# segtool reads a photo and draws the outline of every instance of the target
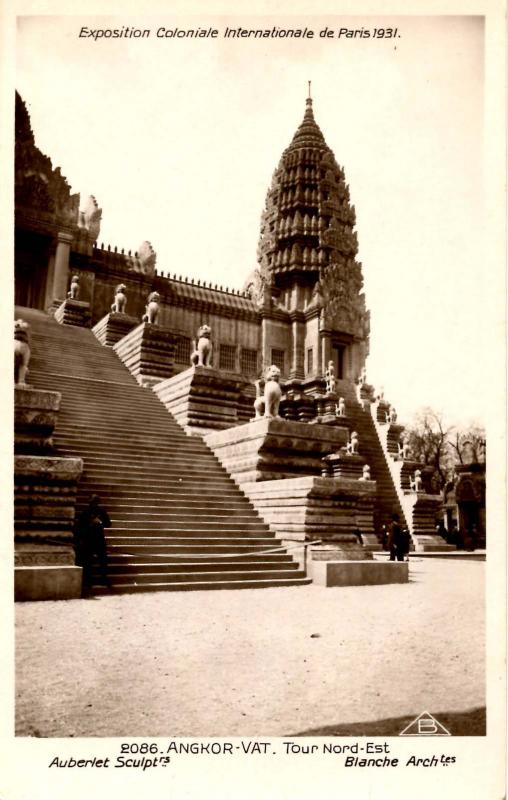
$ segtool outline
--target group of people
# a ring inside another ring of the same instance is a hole
[[[382,530],[382,544],[383,550],[389,550],[389,561],[403,561],[409,558],[410,545],[411,539],[409,531],[407,527],[400,524],[400,520],[399,513],[392,513],[392,520],[388,526],[383,525]]]
[[[453,520],[448,530],[441,521],[436,527],[436,532],[445,539],[446,543],[453,545],[462,550],[474,551],[478,546],[479,534],[477,525],[473,524],[466,528],[464,527],[458,528]]]

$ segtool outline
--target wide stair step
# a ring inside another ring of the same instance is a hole
[[[255,572],[249,580],[245,579],[229,580],[227,573],[220,573],[220,580],[198,580],[195,575],[189,573],[188,582],[163,581],[151,583],[136,583],[112,584],[107,588],[100,585],[94,586],[94,593],[101,594],[136,593],[150,591],[181,591],[214,590],[220,589],[224,590],[255,589],[288,586],[301,586],[310,584],[312,580],[306,577],[295,577],[294,573],[289,573],[287,578],[277,578],[259,579]]]

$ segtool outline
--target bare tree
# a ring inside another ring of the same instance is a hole
[[[456,463],[463,465],[471,463],[485,463],[486,457],[486,439],[485,430],[480,425],[474,425],[463,431],[455,429],[449,439],[449,447],[454,456]]]
[[[433,480],[437,489],[442,490],[448,482],[453,480],[456,464],[479,463],[484,463],[486,447],[485,430],[478,424],[462,430],[452,426],[446,428],[441,414],[429,408],[424,408],[415,417],[413,424],[406,428],[411,456],[424,464],[433,468]]]
[[[414,459],[420,461],[424,464],[433,468],[434,480],[440,491],[449,479],[452,468],[448,445],[448,437],[453,429],[445,427],[442,415],[429,408],[424,408],[416,415],[414,423],[406,429],[411,454]]]

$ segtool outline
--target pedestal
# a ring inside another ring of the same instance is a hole
[[[383,424],[387,424],[387,415],[390,409],[390,404],[384,400],[379,400],[375,408],[376,419],[378,423]]]
[[[82,567],[75,566],[21,566],[15,568],[15,579],[14,584],[16,601],[63,600],[81,598],[82,584]]]
[[[329,455],[323,460],[325,467],[333,477],[340,478],[361,479],[363,472],[363,468],[366,463],[364,457],[357,454],[350,454],[344,451]]]
[[[309,570],[309,574],[315,584],[328,587],[390,584],[391,583],[407,583],[409,577],[408,562],[371,561],[317,560],[313,558]]]
[[[62,458],[30,455],[26,456],[15,456],[15,507],[14,511],[15,541],[15,598],[21,600],[60,599],[81,596],[81,569],[75,566],[75,558],[73,544],[73,529],[77,483],[83,468],[83,461],[78,458]]]
[[[133,330],[128,333],[113,345],[113,349],[134,376],[140,385],[150,387],[171,376],[174,371],[174,355],[179,336],[176,331],[146,322],[142,322]]]
[[[403,432],[405,428],[405,426],[394,423],[388,423],[386,427],[386,448],[389,454],[395,458],[399,458],[399,443]]]
[[[133,329],[139,325],[139,319],[120,312],[111,312],[105,316],[92,328],[92,332],[103,345],[110,347],[114,345],[129,333]]]
[[[57,538],[60,545],[64,541],[72,542],[72,530],[77,487],[77,482],[83,469],[83,461],[79,458],[69,458],[28,455],[17,455],[14,460],[15,474],[15,538],[20,541],[26,538],[44,540],[47,533],[53,542]]]
[[[339,400],[339,395],[335,393],[330,392],[316,397],[316,404],[317,414],[315,419],[315,423],[322,424],[339,426],[348,429],[349,425],[347,415],[338,416],[337,411]]]
[[[342,558],[367,559],[372,558],[371,548],[362,546],[354,532],[359,529],[365,542],[366,537],[373,536],[373,511],[375,499],[376,485],[374,481],[358,481],[308,476],[304,477],[243,483],[239,486],[252,503],[258,513],[278,537],[286,541],[319,541],[332,546],[335,553],[340,551]]]
[[[278,418],[261,417],[249,423],[206,436],[205,441],[231,476],[239,483],[287,478],[297,475],[320,475],[322,467],[321,460],[324,456],[335,451],[346,443],[348,434],[344,428],[295,422]]]
[[[315,398],[304,392],[304,382],[300,379],[294,378],[283,383],[282,388],[283,394],[281,400],[279,413],[282,418],[292,421],[307,422],[314,419],[316,414],[316,407]]]
[[[407,492],[403,494],[402,503],[406,518],[411,520],[411,534],[415,547],[415,551],[451,551],[456,549],[454,545],[450,545],[435,531],[436,519],[441,515],[442,505],[442,497],[438,495],[433,495],[422,492]]]
[[[54,313],[55,320],[61,324],[84,327],[88,327],[90,319],[90,303],[68,298],[61,303]]]
[[[189,433],[203,435],[219,430],[234,428],[239,425],[238,412],[242,406],[242,397],[247,385],[246,379],[237,374],[217,370],[210,367],[193,366],[154,387],[155,392],[180,425]]]
[[[16,452],[50,450],[52,446],[52,435],[56,422],[61,400],[61,393],[52,391],[42,390],[27,387],[15,386],[15,446]]]
[[[374,388],[372,385],[365,383],[366,384],[360,383],[357,386],[357,395],[358,401],[360,405],[364,411],[369,411],[371,405],[374,401]]]

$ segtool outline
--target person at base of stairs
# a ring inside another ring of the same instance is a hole
[[[107,567],[107,550],[104,529],[111,526],[111,521],[107,512],[100,504],[100,499],[98,495],[92,495],[89,504],[81,513],[76,521],[75,536],[76,562],[83,570],[82,584],[84,597],[90,594],[93,583],[93,571],[95,559],[97,559],[102,585],[110,586]]]
[[[361,531],[357,526],[353,531],[353,533],[357,539],[359,544],[363,546],[363,537]]]
[[[384,523],[381,528],[381,542],[382,550],[385,551],[389,550],[388,542],[389,536],[387,527]]]
[[[391,561],[404,561],[405,539],[403,531],[399,523],[399,513],[392,513],[392,521],[389,530],[388,542],[390,554],[389,559]]]
[[[409,562],[409,556],[411,544],[411,536],[408,528],[405,525],[402,531],[403,553],[403,558]]]

